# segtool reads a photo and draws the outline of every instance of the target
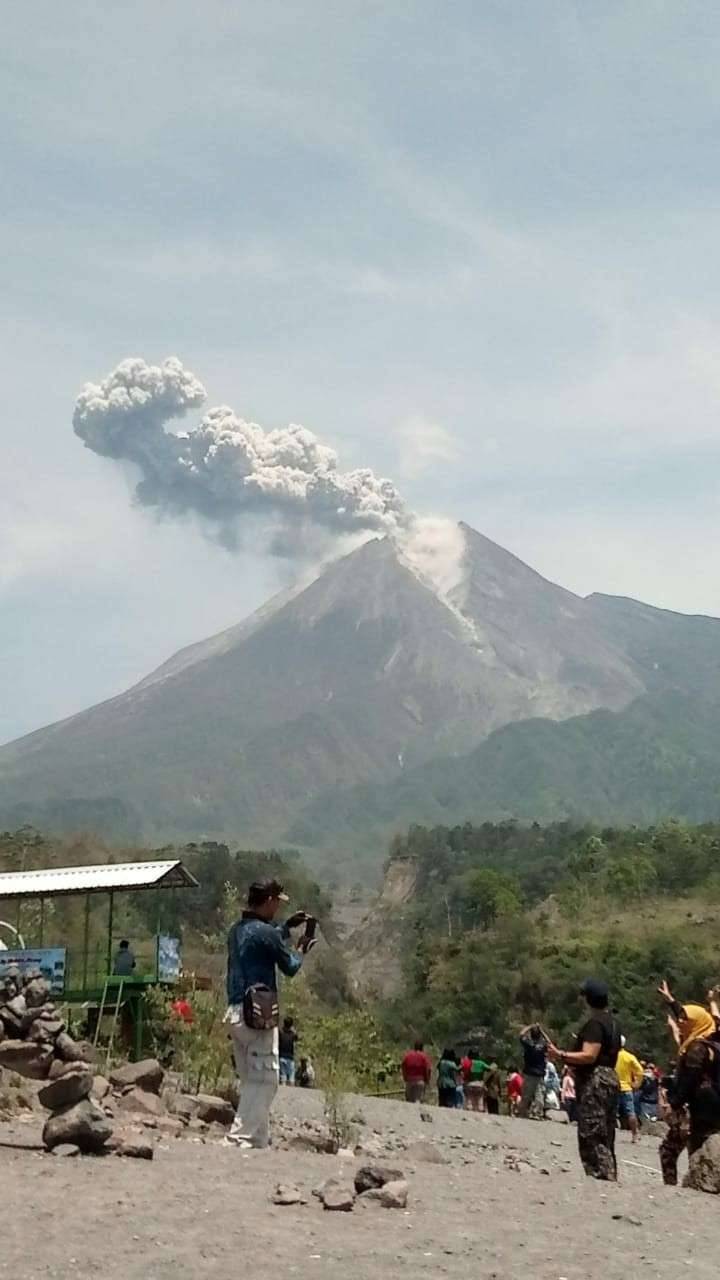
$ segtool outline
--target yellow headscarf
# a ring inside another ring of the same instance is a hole
[[[702,1006],[694,1004],[685,1004],[683,1008],[683,1017],[678,1021],[682,1038],[680,1046],[680,1054],[685,1053],[691,1044],[697,1040],[707,1038],[714,1035],[716,1031],[715,1021],[711,1014]]]

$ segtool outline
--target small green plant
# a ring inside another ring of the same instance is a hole
[[[170,1066],[181,1076],[184,1087],[191,1092],[207,1091],[212,1092],[232,1084],[234,1070],[227,1028],[223,1021],[225,1001],[220,990],[192,990],[185,993],[193,1012],[193,1022],[186,1022],[173,1011],[173,996],[159,986],[149,989],[147,997],[149,1018],[154,1053],[165,1065]]]
[[[338,1084],[326,1084],[324,1090],[324,1115],[332,1143],[335,1152],[348,1147],[353,1148],[357,1142],[358,1132],[349,1114],[347,1097]]]

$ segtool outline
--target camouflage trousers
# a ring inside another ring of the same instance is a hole
[[[669,1111],[666,1116],[667,1132],[660,1145],[660,1165],[662,1172],[662,1179],[667,1187],[676,1187],[678,1183],[678,1161],[687,1147],[688,1156],[694,1155],[713,1131],[697,1125],[694,1133],[686,1107],[681,1111]]]
[[[670,1110],[667,1116],[667,1132],[660,1145],[659,1151],[663,1182],[667,1185],[676,1186],[678,1182],[678,1160],[683,1151],[688,1147],[690,1154],[699,1143],[691,1143],[689,1118],[685,1109],[678,1111]]]
[[[615,1071],[607,1067],[595,1067],[587,1079],[577,1085],[577,1125],[579,1154],[586,1174],[600,1180],[615,1181],[617,1177],[617,1167],[615,1155],[615,1136],[619,1085]]]

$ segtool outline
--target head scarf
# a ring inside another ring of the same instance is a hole
[[[679,1021],[681,1035],[680,1054],[685,1053],[689,1046],[697,1040],[704,1039],[714,1035],[716,1030],[714,1017],[703,1007],[695,1004],[685,1004],[683,1008],[683,1015]]]

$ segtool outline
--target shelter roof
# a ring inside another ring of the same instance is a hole
[[[179,859],[171,860],[75,866],[0,874],[0,899],[32,897],[49,897],[59,895],[101,892],[142,890],[160,887],[197,887],[198,882]]]

